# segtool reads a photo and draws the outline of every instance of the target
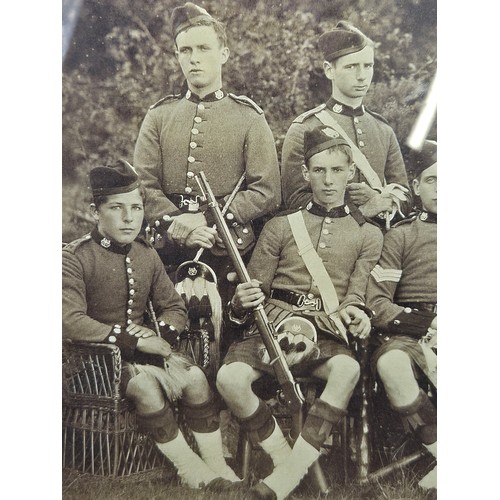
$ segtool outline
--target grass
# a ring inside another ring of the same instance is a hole
[[[90,475],[63,469],[62,500],[110,500],[121,499],[125,500],[188,499],[207,499],[242,500],[242,491],[217,493],[190,489],[180,484],[173,467],[117,478]],[[418,481],[432,467],[432,459],[425,457],[413,465],[400,469],[368,486],[361,486],[353,480],[355,474],[350,472],[348,481],[343,480],[341,456],[335,447],[330,451],[324,453],[319,460],[331,491],[322,496],[308,475],[293,494],[289,496],[289,500],[307,499],[366,500],[430,500],[436,498],[436,491],[425,492],[418,487]],[[226,412],[222,412],[222,429],[228,463],[239,473],[235,461],[238,429],[236,424],[231,420]],[[253,450],[251,464],[250,484],[254,484],[260,479],[268,475],[272,469],[272,464],[268,456],[260,450]]]

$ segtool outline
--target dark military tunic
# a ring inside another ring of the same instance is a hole
[[[201,99],[189,91],[185,96],[172,96],[151,107],[144,120],[136,143],[133,162],[146,188],[148,200],[146,207],[146,217],[149,222],[159,220],[163,215],[175,213],[180,207],[165,196],[174,195],[193,197],[201,193],[194,177],[203,170],[216,197],[225,197],[231,193],[242,174],[246,172],[246,182],[243,189],[236,196],[230,207],[236,222],[245,223],[274,211],[279,207],[281,200],[278,159],[273,136],[261,109],[247,97],[227,95],[220,90]]]
[[[379,259],[383,241],[381,230],[376,226],[366,221],[354,205],[337,207],[329,213],[311,201],[302,212],[311,240],[333,283],[339,299],[339,310],[350,304],[364,305],[367,282],[370,271]],[[248,266],[249,275],[262,282],[262,290],[269,297],[272,289],[284,290],[307,295],[311,300],[321,296],[299,252],[288,220],[285,213],[275,217],[265,225],[257,243]],[[321,353],[320,361],[339,353],[349,354],[347,348],[338,344],[330,335],[320,333],[333,330],[324,310],[317,311],[304,308],[298,309],[285,301],[268,298],[266,303],[269,319],[275,323],[292,314],[305,316],[315,323],[320,332],[319,336]],[[226,363],[239,360],[244,361],[261,370],[273,371],[253,359],[244,346],[245,342],[257,342],[259,338],[252,337],[247,340],[233,345],[225,359]],[[256,333],[256,329],[250,326],[251,333]]]
[[[403,224],[391,229],[385,236],[384,245],[380,261],[370,274],[367,299],[369,307],[375,311],[376,315],[373,321],[374,326],[381,331],[395,334],[404,333],[417,337],[424,335],[436,314],[424,309],[417,312],[418,304],[437,304],[437,215],[424,212],[412,222]]]
[[[363,106],[355,109],[340,103],[331,98],[327,103],[305,113],[296,118],[287,132],[283,146],[282,157],[282,186],[283,200],[287,208],[296,208],[305,206],[312,197],[310,188],[302,176],[302,166],[304,162],[304,154],[303,147],[305,131],[313,129],[323,124],[314,114],[323,109],[327,110],[345,131],[348,136],[358,147],[365,156],[383,184],[384,180],[388,183],[396,183],[408,188],[407,174],[399,145],[393,130],[381,116],[370,111]],[[357,168],[356,174],[352,182],[367,182]]]
[[[137,343],[137,338],[126,333],[125,328],[129,323],[144,324],[144,315],[148,308],[148,299],[152,302],[158,321],[172,326],[179,332],[184,329],[186,322],[186,311],[184,302],[174,288],[156,251],[147,243],[139,238],[124,247],[117,246],[102,237],[95,228],[92,233],[67,245],[63,250],[62,261],[63,306],[62,313],[63,337],[78,341],[101,342],[105,341],[117,345],[131,355]],[[116,324],[122,327],[121,333],[113,334],[113,328]]]
[[[380,333],[378,339],[383,342],[374,354],[372,361],[373,370],[377,369],[375,364],[382,354],[393,349],[404,350],[425,373],[427,365],[418,341],[426,333],[437,313],[437,214],[423,212],[411,222],[401,223],[386,233],[380,261],[371,272],[367,290],[367,305],[376,312],[372,324]]]

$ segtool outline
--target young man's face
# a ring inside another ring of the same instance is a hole
[[[117,244],[122,246],[132,242],[140,232],[144,216],[144,203],[139,189],[127,193],[118,194],[108,196],[107,201],[94,210],[94,216],[97,220],[98,231],[104,236]]]
[[[422,172],[418,178],[413,180],[413,187],[416,195],[420,197],[423,209],[429,212],[437,214],[437,165],[436,163]]]
[[[229,56],[229,49],[222,46],[213,27],[209,26],[195,26],[178,34],[176,41],[176,56],[180,64],[183,73],[188,83],[188,87],[194,92],[202,97],[219,89],[222,85],[222,66],[227,60]]]
[[[313,200],[320,205],[329,210],[344,203],[344,198],[347,182],[353,178],[354,174],[354,164],[349,162],[347,157],[343,152],[336,150],[324,150],[312,156],[307,162],[307,166],[303,166],[303,175],[306,181],[310,184],[313,194]]]
[[[370,86],[373,77],[374,55],[374,50],[372,46],[367,46],[358,52],[346,55],[336,59],[333,63],[325,62],[324,67],[325,75],[332,81],[333,89],[333,97],[342,102],[349,104],[351,100],[364,98]]]

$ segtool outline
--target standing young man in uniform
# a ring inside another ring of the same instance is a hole
[[[298,116],[289,128],[283,145],[282,158],[282,189],[284,202],[287,208],[305,207],[311,198],[311,190],[300,174],[303,162],[303,143],[304,131],[312,129],[322,124],[330,126],[340,132],[343,137],[348,139],[353,150],[357,173],[347,187],[349,197],[366,217],[376,217],[380,214],[395,214],[399,206],[404,212],[409,201],[407,174],[398,142],[393,130],[381,116],[369,110],[362,103],[372,81],[374,64],[374,43],[358,30],[344,22],[339,22],[336,28],[323,34],[317,42],[324,58],[323,69],[332,86],[332,97],[325,103]]]
[[[176,265],[194,255],[194,250],[201,247],[215,251],[223,248],[200,199],[201,193],[195,179],[197,173],[204,171],[215,195],[223,206],[244,173],[245,179],[241,188],[236,194],[226,214],[227,221],[236,234],[237,244],[243,248],[252,233],[250,222],[273,212],[280,206],[281,198],[278,160],[273,136],[262,110],[249,98],[228,93],[222,87],[222,68],[229,58],[225,28],[204,9],[190,2],[174,9],[172,15],[172,28],[177,57],[189,89],[181,95],[168,96],[151,106],[143,121],[135,147],[134,162],[145,187],[148,198],[146,217],[149,223],[165,231],[168,246],[161,255],[165,262]],[[214,268],[220,280],[225,278],[230,259],[213,258],[207,250],[202,260]]]
[[[119,346],[124,362],[121,380],[123,393],[135,403],[139,428],[146,432],[150,432],[159,449],[175,466],[182,482],[193,488],[198,488],[221,477],[231,481],[238,481],[237,475],[227,466],[223,456],[219,419],[219,407],[202,370],[186,357],[172,350],[171,345],[186,325],[186,311],[184,303],[171,282],[157,253],[147,241],[139,236],[144,216],[144,194],[135,170],[122,159],[114,165],[94,168],[89,174],[94,200],[92,211],[97,224],[91,233],[63,248],[62,267],[63,304],[62,312],[63,337],[77,341],[110,343]],[[178,426],[169,402],[177,399],[200,450],[201,458],[191,450]],[[152,308],[155,313],[159,335],[145,324],[145,315]],[[164,359],[168,359],[169,369],[165,370]]]
[[[375,352],[372,360],[373,366],[381,380],[391,405],[403,418],[406,426],[412,429],[418,438],[433,455],[437,457],[437,437],[436,410],[426,394],[420,387],[417,380],[425,375],[435,384],[437,372],[436,358],[431,349],[437,342],[437,143],[427,140],[422,150],[411,158],[411,169],[414,176],[413,187],[422,204],[422,211],[412,219],[400,223],[386,234],[380,261],[371,273],[367,291],[367,303],[375,312],[373,324],[381,334],[382,344]],[[425,488],[436,487],[436,467],[418,483]]]
[[[284,498],[296,487],[314,461],[318,459],[321,447],[335,425],[345,416],[347,407],[359,377],[359,365],[345,341],[336,334],[338,327],[332,320],[324,302],[326,298],[298,250],[308,235],[320,261],[324,263],[326,279],[333,283],[332,293],[337,296],[336,318],[355,336],[363,338],[369,334],[371,326],[364,304],[368,274],[379,258],[383,239],[379,228],[365,220],[356,207],[345,200],[346,185],[356,173],[350,147],[335,131],[325,126],[305,132],[303,156],[306,160],[301,174],[312,189],[313,198],[304,209],[278,215],[265,225],[252,255],[248,268],[252,282],[237,285],[228,316],[241,324],[249,323],[249,311],[264,301],[269,320],[276,324],[292,316],[299,316],[312,322],[319,338],[316,345],[300,336],[298,343],[290,337],[291,344],[297,345],[291,370],[295,374],[311,375],[326,382],[325,389],[312,405],[299,436],[291,450],[269,408],[252,390],[252,384],[265,373],[274,374],[265,348],[254,324],[247,324],[241,340],[232,344],[217,377],[218,390],[254,445],[259,445],[273,458],[274,472],[255,488],[266,498]],[[297,241],[294,230],[303,225],[303,236]],[[306,349],[296,356],[299,342],[305,343]]]

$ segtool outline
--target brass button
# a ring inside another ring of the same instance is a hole
[[[191,149],[195,149],[197,147],[197,143],[195,142],[190,142],[190,147]]]
[[[310,293],[307,294],[308,299],[312,299],[314,298],[314,294]]]
[[[192,192],[192,188],[188,186],[186,186],[184,190],[186,192],[184,193],[190,194]]]
[[[324,221],[326,224],[330,224],[332,222],[331,219],[332,218],[327,217],[326,216]]]
[[[187,156],[189,157],[187,159],[189,163],[191,163],[195,162],[195,158],[192,156]]]
[[[359,145],[360,147],[364,147],[365,145],[366,144],[362,141],[359,141]]]
[[[194,118],[194,120],[196,123],[200,123],[202,122],[202,118],[197,116],[197,117]]]
[[[203,103],[199,103],[198,105],[198,109],[200,110],[204,110],[205,109],[205,105],[204,107]]]
[[[322,249],[326,248],[326,244],[324,242],[320,242],[319,245],[320,248]]]
[[[116,338],[115,336],[110,336],[108,340],[109,340],[110,343],[115,343],[117,339]]]
[[[126,257],[125,261],[126,263],[130,263],[131,261],[130,257]]]
[[[133,282],[135,282],[133,278],[130,278],[129,280],[129,284],[131,284],[131,285],[135,283]]]
[[[190,179],[194,178],[195,175],[194,172],[188,171],[187,173],[187,177]]]
[[[199,130],[195,128],[194,127],[191,131],[192,134],[197,135],[199,132]]]
[[[363,133],[362,129],[358,128],[357,131],[358,134],[362,134]]]
[[[327,230],[326,228],[322,230],[322,233],[326,235],[327,234],[329,234],[328,228]]]
[[[353,121],[354,121],[355,124],[358,124],[359,122],[359,120],[356,116]]]

